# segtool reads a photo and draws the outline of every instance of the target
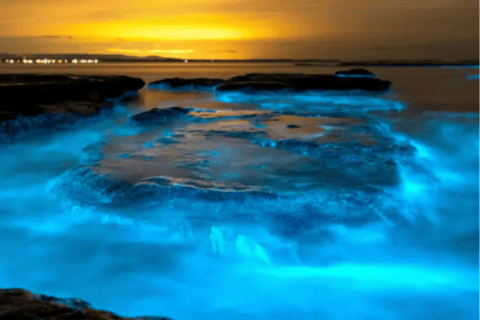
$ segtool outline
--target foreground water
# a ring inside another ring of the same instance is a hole
[[[479,146],[478,113],[468,112],[478,108],[478,80],[468,78],[479,69],[403,68],[369,70],[394,83],[393,90],[385,94],[307,92],[300,94],[218,94],[214,92],[173,92],[143,89],[135,99],[116,103],[116,107],[93,118],[69,123],[60,130],[27,131],[0,145],[1,172],[0,287],[16,287],[62,297],[80,297],[98,308],[107,309],[122,315],[165,315],[175,319],[464,319],[475,317],[478,310],[478,232],[479,186],[478,163]],[[251,71],[328,73],[332,70],[250,65],[241,68],[177,66],[177,70],[150,69],[142,71],[120,68],[112,73],[137,74],[149,81],[172,76],[202,76],[226,78]],[[178,105],[192,110],[188,116],[166,123],[136,123],[129,118],[152,107],[165,108]],[[106,74],[112,69],[96,69]]]

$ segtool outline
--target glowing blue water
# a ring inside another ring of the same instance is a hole
[[[361,74],[338,74],[335,76],[339,77],[356,78],[376,78],[376,76],[375,75]]]
[[[70,125],[68,121],[59,131],[15,138],[0,145],[1,169],[0,284],[63,297],[80,297],[98,308],[111,310],[121,315],[164,315],[177,319],[469,319],[478,311],[478,114],[425,113],[407,117],[398,112],[405,107],[402,103],[359,94],[346,95],[339,92],[329,95],[309,93],[301,95],[259,95],[211,94],[209,101],[229,103],[213,110],[199,109],[190,118],[157,127],[131,123],[130,117],[141,110],[119,103],[113,112]],[[386,111],[372,117],[371,110]]]
[[[256,104],[265,109],[285,111],[302,111],[306,110],[336,112],[355,113],[376,110],[388,111],[389,110],[402,110],[405,106],[401,102],[383,99],[361,92],[324,91],[324,92],[315,91],[302,93],[293,93],[285,91],[283,92],[253,94],[233,92],[220,92],[216,93],[216,97],[220,101],[228,103],[241,103]]]

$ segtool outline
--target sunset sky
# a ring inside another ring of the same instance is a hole
[[[140,1],[124,0],[2,0],[0,10],[0,52],[21,54],[36,53],[83,53],[122,54],[140,56],[156,55],[165,57],[215,59],[258,59],[271,58],[316,59],[441,59],[446,60],[477,59],[479,50],[479,8],[476,1],[466,0],[290,0],[207,0],[203,1],[187,0]]]

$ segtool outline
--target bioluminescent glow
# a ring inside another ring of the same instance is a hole
[[[9,122],[9,133],[3,128],[0,147],[1,177],[0,276],[1,287],[23,287],[29,290],[62,297],[80,297],[97,308],[110,310],[122,316],[164,315],[174,319],[335,319],[472,319],[478,311],[478,114],[454,114],[433,112],[407,117],[399,112],[405,105],[382,97],[341,93],[312,93],[262,95],[211,93],[207,101],[228,103],[228,108],[209,108],[206,101],[189,101],[192,108],[188,115],[153,124],[130,119],[133,115],[146,111],[139,106],[119,103],[112,111],[80,120],[69,117],[46,116]],[[157,103],[159,108],[172,107],[168,104]],[[414,122],[418,130],[408,130]]]
[[[375,75],[361,74],[338,74],[335,76],[339,77],[354,78],[376,78],[376,76]]]
[[[169,84],[165,83],[160,83],[162,84],[150,84],[147,86],[151,89],[162,90],[174,91],[179,92],[186,92],[199,90],[204,91],[214,91],[216,87],[212,86],[200,86],[191,84],[179,87],[172,88]]]
[[[480,67],[478,64],[474,64],[472,65],[455,65],[451,66],[447,65],[446,66],[442,66],[442,68],[453,69],[479,69]]]
[[[402,102],[388,100],[369,95],[363,92],[316,92],[301,93],[286,92],[280,93],[270,93],[266,92],[260,93],[222,92],[216,92],[216,96],[219,101],[230,103],[252,103],[257,104],[262,108],[275,110],[288,111],[293,110],[297,111],[313,109],[314,111],[341,112],[354,113],[375,110],[395,110],[400,111],[405,107]]]

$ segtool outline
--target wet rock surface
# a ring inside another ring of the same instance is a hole
[[[366,70],[362,69],[352,69],[354,70],[338,72],[334,75],[329,75],[321,74],[313,75],[286,73],[272,73],[268,74],[258,73],[253,73],[234,77],[224,81],[220,79],[182,79],[178,78],[168,79],[153,82],[148,85],[152,88],[171,89],[190,86],[189,88],[194,89],[204,87],[214,87],[218,91],[265,91],[288,90],[298,91],[307,90],[355,90],[378,91],[387,90],[390,86],[392,82],[375,79],[375,76]]]
[[[145,83],[141,79],[124,76],[102,76],[56,75],[22,74],[5,74],[0,76],[0,94],[6,103],[2,104],[0,111],[0,121],[13,119],[19,116],[35,116],[46,113],[76,113],[87,114],[98,111],[106,103],[106,99],[118,97],[129,91],[136,91],[142,88]]]
[[[340,78],[333,75],[316,75],[294,74],[278,73],[280,74],[249,74],[242,76],[234,77],[217,86],[217,91],[229,91],[239,89],[262,90],[281,89],[300,90],[366,90],[371,91],[384,90],[388,89],[391,82],[374,79]]]
[[[221,79],[195,78],[197,79],[184,79],[175,77],[177,78],[165,79],[149,83],[147,87],[156,88],[179,88],[192,89],[206,87],[213,87],[225,81]]]
[[[164,122],[171,120],[177,120],[183,117],[186,117],[191,110],[176,106],[175,107],[165,108],[166,109],[153,108],[145,112],[138,114],[134,115],[131,119],[137,123],[148,124],[156,124]]]
[[[335,73],[335,76],[344,77],[358,77],[371,78],[375,78],[375,75],[367,70],[363,69],[350,69],[352,70],[344,71],[339,71]]]
[[[27,320],[65,320],[69,319],[88,320],[166,320],[170,318],[152,316],[148,316],[131,318],[121,317],[111,312],[93,309],[89,303],[79,299],[62,299],[41,294],[35,294],[23,289],[13,288],[15,289],[0,289],[0,315],[1,319],[10,320],[16,320],[20,319]]]

